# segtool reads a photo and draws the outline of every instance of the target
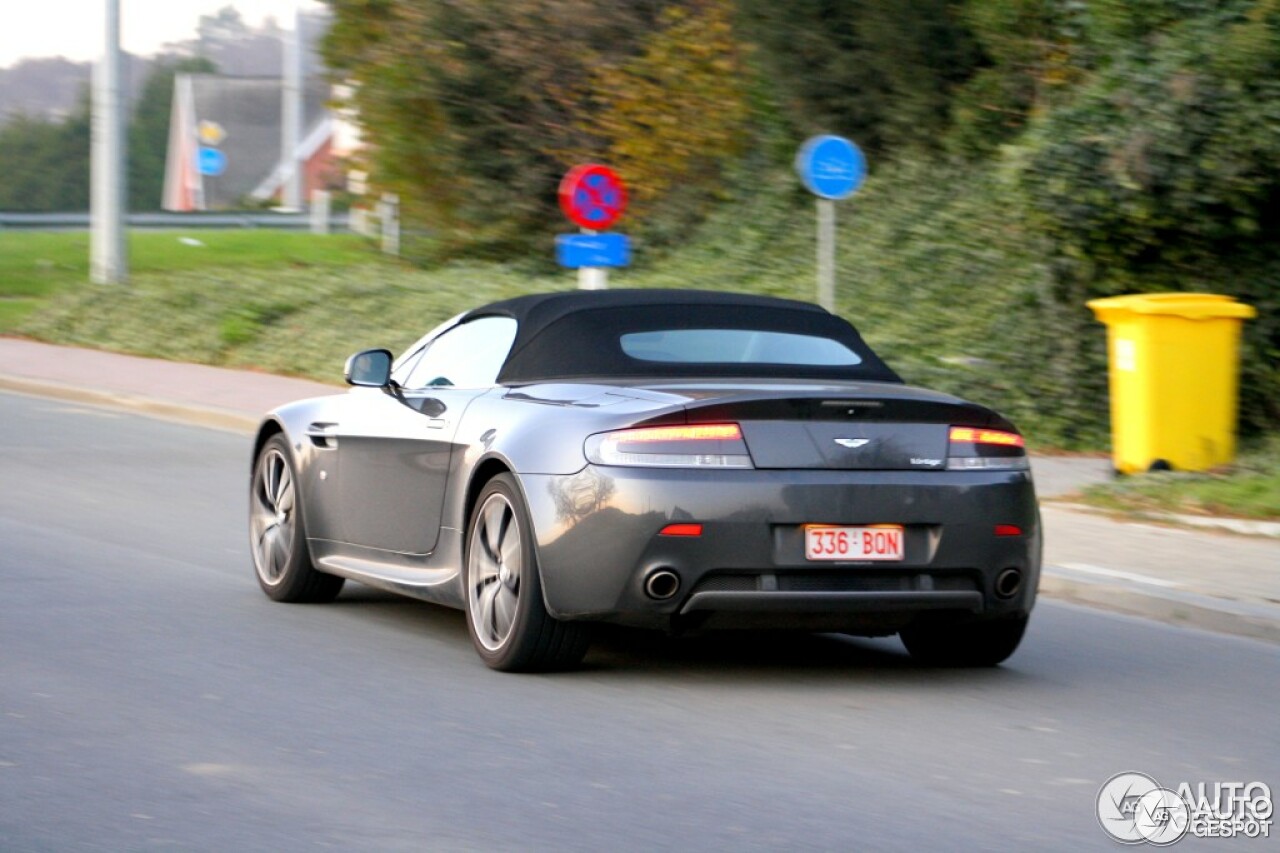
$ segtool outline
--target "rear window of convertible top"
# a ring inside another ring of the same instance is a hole
[[[901,382],[846,320],[822,311],[758,305],[676,304],[614,307],[576,311],[520,334],[497,380],[504,384],[591,377],[746,377]]]
[[[631,358],[652,362],[694,364],[765,364],[821,366],[855,366],[863,360],[844,344],[830,338],[786,332],[750,329],[718,328],[682,328],[647,331],[622,334],[619,340],[623,352]]]

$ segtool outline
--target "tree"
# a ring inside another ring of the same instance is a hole
[[[846,134],[872,152],[905,147],[929,150],[938,147],[949,120],[952,93],[973,74],[981,57],[957,3],[947,0],[793,0],[784,4],[772,0],[739,0],[746,32],[762,51],[762,61],[792,121],[802,134],[824,131]]]
[[[678,187],[685,194],[696,191],[713,194],[719,186],[722,166],[742,151],[748,141],[749,107],[745,82],[746,71],[732,21],[732,4],[726,0],[708,0],[688,9],[673,6],[661,13],[659,28],[641,42],[639,53],[617,65],[602,65],[591,74],[588,104],[596,108],[584,110],[577,120],[585,135],[594,134],[606,144],[606,159],[626,177],[643,216],[646,207]]]
[[[1089,64],[1089,52],[1083,40],[1084,6],[1074,0],[967,0],[962,15],[983,54],[978,69],[956,94],[951,108],[953,125],[947,140],[949,149],[966,156],[984,156],[1025,130],[1031,116],[1048,112],[1057,97],[1068,93],[1072,84],[1080,81]]]
[[[577,152],[604,152],[607,144],[583,122],[579,93],[595,67],[616,64],[638,52],[641,40],[655,25],[660,9],[671,4],[647,0],[625,0],[605,4],[584,0],[329,0],[335,18],[323,51],[329,66],[355,84],[354,102],[373,148],[369,155],[375,183],[400,194],[406,219],[428,227],[447,251],[479,251],[506,256],[545,242],[559,222],[555,199],[559,179]]]
[[[74,111],[64,119],[52,120],[19,115],[0,127],[0,162],[6,166],[0,173],[0,210],[31,212],[78,211],[89,209],[90,102],[86,91]]]

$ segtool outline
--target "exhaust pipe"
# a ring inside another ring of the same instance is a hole
[[[1003,599],[1013,598],[1020,590],[1022,583],[1022,571],[1016,568],[1006,568],[997,575],[994,585],[994,590],[997,597]]]
[[[645,593],[652,599],[659,601],[667,600],[676,595],[681,585],[679,576],[672,570],[665,568],[660,568],[651,572],[645,579],[644,586]]]

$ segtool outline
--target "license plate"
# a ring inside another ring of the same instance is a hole
[[[904,528],[899,525],[845,526],[805,525],[805,557],[811,561],[900,561],[904,559]]]

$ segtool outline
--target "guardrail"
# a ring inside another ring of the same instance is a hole
[[[312,225],[310,213],[239,212],[195,213],[132,213],[127,216],[127,227],[137,229],[226,229],[230,228],[308,230]],[[86,212],[24,213],[0,212],[0,229],[49,230],[87,230],[90,225],[90,214]],[[334,231],[350,231],[350,218],[346,213],[329,217],[329,228]]]

